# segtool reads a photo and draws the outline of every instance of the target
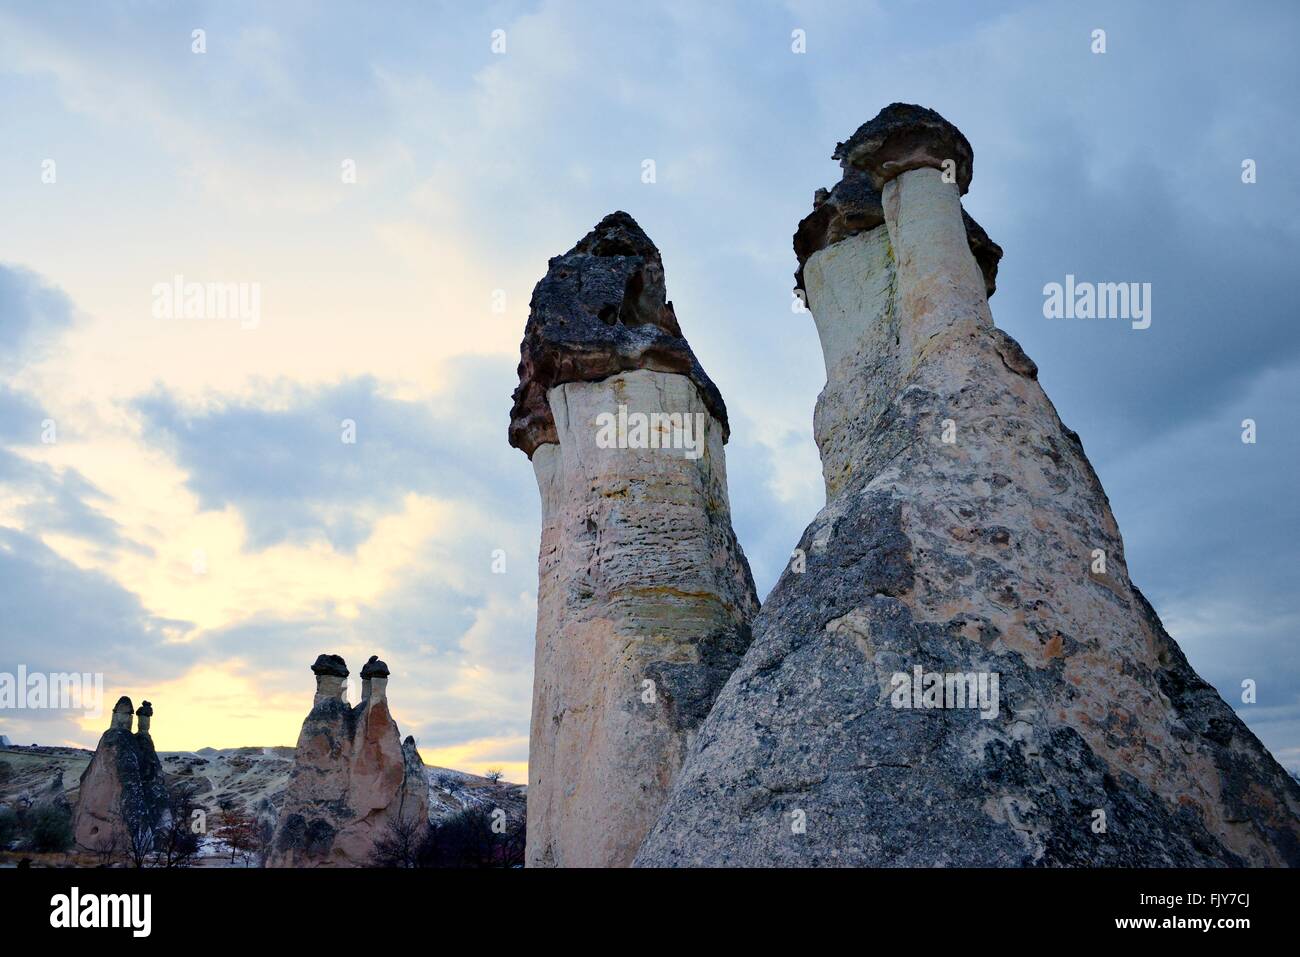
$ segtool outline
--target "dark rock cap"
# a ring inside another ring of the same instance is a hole
[[[606,216],[568,252],[549,261],[547,273],[534,289],[518,367],[519,384],[514,392],[508,441],[531,457],[539,444],[559,442],[546,394],[555,385],[578,381],[599,381],[623,371],[642,369],[687,375],[697,387],[705,405],[728,437],[728,421],[722,397],[699,363],[682,334],[671,302],[667,301],[661,254],[629,213],[617,211]]]
[[[114,713],[133,713],[134,707],[131,699],[127,696],[121,696],[118,700],[113,709]]]
[[[963,209],[962,214],[969,246],[984,277],[987,297],[991,297],[996,289],[996,279],[999,263],[1003,255],[1003,249],[990,238],[984,229]]]
[[[135,713],[140,716],[151,717],[153,713],[152,703],[145,699]]]
[[[334,676],[344,678],[348,676],[349,672],[343,657],[336,655],[320,654],[310,669],[318,676]]]
[[[795,289],[804,290],[803,272],[807,260],[816,252],[853,235],[873,229],[885,223],[881,194],[865,172],[850,166],[845,168],[841,181],[832,190],[819,189],[815,195],[813,211],[800,222],[792,241],[799,265],[795,275]],[[963,218],[970,248],[984,276],[987,295],[991,297],[995,291],[998,265],[1003,252],[978,223],[963,210]]]
[[[385,662],[372,655],[361,669],[360,676],[364,679],[378,677],[387,678],[390,672]]]
[[[876,189],[882,189],[885,183],[907,170],[925,167],[942,168],[944,160],[954,160],[957,184],[962,195],[968,191],[973,171],[973,150],[964,135],[936,111],[913,104],[893,103],[883,109],[876,117],[864,124],[846,141],[838,144],[832,158],[838,159],[845,168],[854,167],[867,173]]]

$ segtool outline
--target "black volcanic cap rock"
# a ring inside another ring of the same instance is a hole
[[[838,144],[832,158],[840,160],[843,168],[854,167],[867,173],[876,189],[882,189],[885,183],[907,170],[925,167],[943,168],[944,160],[954,161],[958,187],[963,195],[968,191],[973,172],[973,151],[966,137],[952,124],[934,110],[912,104],[893,103],[883,109],[871,120],[865,123],[846,141]]]
[[[135,713],[140,716],[151,717],[153,713],[152,703],[145,699]]]
[[[813,211],[799,223],[793,240],[798,266],[795,276],[795,289],[804,290],[803,271],[808,258],[816,252],[857,233],[868,231],[885,223],[881,193],[870,172],[850,161],[850,153],[864,161],[863,144],[873,143],[882,137],[888,142],[888,134],[880,131],[898,130],[907,116],[916,116],[910,110],[932,117],[949,130],[964,144],[966,139],[953,126],[932,110],[895,103],[858,130],[848,142],[838,144],[832,158],[839,159],[844,170],[841,181],[829,191],[820,188],[815,195]],[[984,277],[987,295],[991,297],[995,291],[998,265],[1003,252],[978,223],[963,210],[963,218],[970,247]],[[932,130],[934,121],[926,118],[926,122],[916,126],[919,131]],[[970,148],[966,143],[967,178],[969,184]],[[887,122],[881,121],[888,113],[893,118]],[[881,150],[882,155],[889,150],[885,145]]]
[[[325,676],[348,677],[349,671],[343,658],[337,655],[321,654],[310,668],[316,676]]]
[[[389,669],[385,662],[372,655],[362,668],[360,674],[363,679],[378,677],[387,678],[390,673]]]
[[[623,371],[642,369],[686,375],[696,384],[704,404],[723,428],[724,442],[728,436],[727,414],[721,395],[702,368],[682,334],[671,302],[667,301],[662,262],[658,249],[629,214],[618,210],[607,216],[568,252],[549,261],[547,273],[534,289],[518,367],[519,384],[514,393],[508,441],[531,457],[539,444],[559,442],[546,394],[555,385],[578,381],[599,381]]]
[[[114,713],[132,713],[134,709],[131,699],[127,696],[121,696],[118,700],[113,709]]]

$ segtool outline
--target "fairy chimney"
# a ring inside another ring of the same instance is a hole
[[[149,734],[151,719],[153,713],[152,704],[147,700],[143,700],[140,708],[136,710],[138,734]]]
[[[149,848],[158,829],[162,827],[168,812],[167,788],[162,767],[148,732],[152,706],[145,700],[137,713],[140,718],[139,733],[132,734],[133,705],[130,697],[122,696],[114,706],[109,728],[101,736],[90,762],[80,777],[77,802],[73,812],[72,828],[75,845],[83,851],[121,855],[130,850],[143,851]]]
[[[134,707],[130,698],[126,696],[121,696],[115,705],[112,714],[110,724],[110,730],[125,730],[129,732],[132,730]]]
[[[312,708],[301,728],[289,781],[266,862],[272,867],[352,867],[372,864],[377,843],[389,835],[394,825],[412,828],[416,834],[428,823],[428,783],[412,738],[404,748],[397,725],[389,711],[386,693],[388,667],[373,655],[362,669],[363,688],[362,701],[353,707],[344,698],[343,683],[349,672],[342,657],[322,654],[312,666],[317,685]]]
[[[364,703],[373,699],[377,702],[385,699],[387,682],[389,675],[389,670],[385,662],[372,655],[361,669],[362,687],[362,698]]]
[[[320,654],[311,668],[316,678],[316,691],[314,703],[318,704],[328,700],[344,700],[346,688],[345,683],[349,673],[343,658],[337,655]]]
[[[527,855],[528,866],[627,866],[659,811],[703,717],[749,644],[749,624],[758,608],[750,569],[731,527],[723,447],[729,433],[725,405],[683,336],[666,290],[660,253],[630,215],[615,211],[550,266],[532,294],[508,439],[531,458],[543,505],[529,773]]]
[[[994,326],[988,303],[992,246],[976,239],[960,204],[973,170],[973,153],[963,134],[931,109],[894,103],[835,150],[844,172],[836,207],[826,192],[795,238],[803,283],[825,355],[828,382],[817,403],[813,430],[822,455],[827,502],[797,545],[807,564],[786,570],[754,623],[754,642],[702,727],[672,796],[636,859],[642,865],[1175,866],[1300,865],[1300,789],[1210,685],[1197,675],[1129,576],[1118,526],[1077,434],[1064,425],[1037,380],[1037,368],[1011,337]]]

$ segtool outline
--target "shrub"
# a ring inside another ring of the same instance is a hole
[[[19,827],[18,814],[10,807],[0,807],[0,850],[8,849],[15,839],[17,835]]]
[[[65,806],[44,803],[33,808],[28,813],[28,829],[27,844],[29,849],[36,852],[61,852],[71,847],[73,840],[70,809]]]

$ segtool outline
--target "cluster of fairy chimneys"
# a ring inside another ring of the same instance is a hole
[[[329,700],[345,700],[345,682],[350,673],[344,659],[340,655],[320,654],[311,668],[316,677],[317,684],[314,705]],[[386,696],[386,686],[390,671],[385,662],[372,655],[361,669],[362,687],[362,703],[384,700]]]
[[[111,729],[132,730],[133,714],[138,720],[138,733],[149,734],[150,723],[153,712],[152,703],[145,699],[138,709],[134,709],[132,701],[128,696],[121,696],[114,707],[111,720]]]

